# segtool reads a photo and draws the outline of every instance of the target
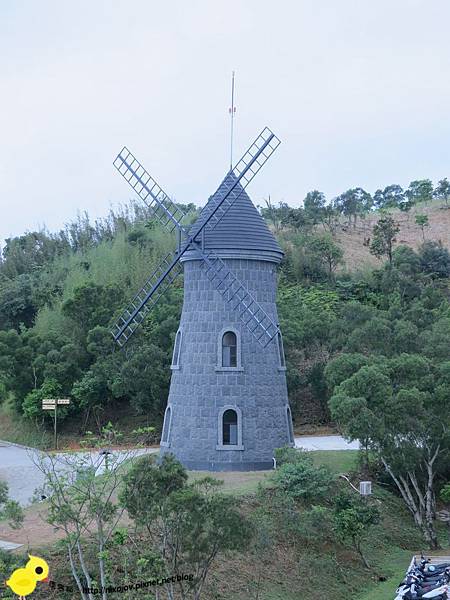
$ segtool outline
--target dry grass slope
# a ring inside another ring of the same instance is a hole
[[[397,210],[389,212],[400,226],[396,245],[404,244],[416,249],[420,246],[423,241],[422,233],[420,227],[415,224],[415,215],[420,214],[427,215],[429,220],[429,226],[425,228],[425,240],[434,241],[441,241],[446,247],[450,248],[450,209],[445,208],[442,203],[433,201],[427,205],[422,204],[415,207],[408,213],[403,213]],[[371,236],[372,229],[380,217],[380,213],[374,213],[363,219],[359,219],[355,227],[343,225],[338,228],[337,239],[342,245],[344,251],[345,269],[351,271],[362,269],[366,266],[380,266],[380,261],[369,252],[367,241]]]

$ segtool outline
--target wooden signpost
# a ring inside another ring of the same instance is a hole
[[[42,410],[54,410],[54,443],[55,449],[58,449],[57,444],[57,409],[58,405],[66,405],[70,404],[70,399],[42,399]]]

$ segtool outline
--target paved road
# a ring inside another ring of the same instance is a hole
[[[44,480],[43,474],[35,464],[45,456],[37,450],[13,445],[0,441],[0,480],[5,480],[8,484],[11,498],[16,500],[26,507],[31,501],[36,489],[42,487]],[[349,443],[339,436],[301,436],[295,438],[296,447],[308,450],[333,450],[358,449],[358,443]],[[99,472],[103,471],[104,465],[97,451],[80,454],[86,457],[90,456],[95,463],[99,465]],[[149,452],[156,452],[157,448],[135,450],[133,454],[138,455]],[[130,454],[126,451],[114,451],[114,455],[125,458]],[[67,467],[60,461],[62,469]]]
[[[295,438],[295,443],[296,447],[314,451],[321,450],[355,450],[359,449],[359,442],[347,442],[343,437],[336,435],[332,435],[330,436],[300,436]]]
[[[45,454],[35,449],[12,445],[0,441],[0,479],[8,482],[10,497],[25,506],[31,503],[36,489],[41,488],[44,482],[44,477],[37,465],[41,460],[46,461]],[[67,461],[82,457],[86,459],[90,458],[89,463],[95,465],[99,474],[105,469],[104,457],[100,456],[99,451],[55,455],[57,468],[61,470],[68,469]],[[130,451],[113,451],[113,456],[123,460],[130,457]],[[156,448],[132,450],[133,457],[146,453],[157,452]]]

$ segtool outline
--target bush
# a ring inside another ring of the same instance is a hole
[[[331,510],[324,506],[312,506],[310,510],[303,511],[301,514],[298,525],[297,530],[298,535],[308,544],[322,544],[325,542],[331,542],[334,540],[333,521],[333,516]]]
[[[312,465],[312,460],[307,451],[306,451],[288,446],[283,447],[275,449],[274,454],[278,468],[279,467],[284,464],[289,463],[308,462]]]
[[[302,499],[309,501],[323,499],[327,496],[333,483],[334,477],[325,466],[314,467],[310,460],[301,460],[296,462],[283,464],[272,476],[276,486],[290,497],[296,500]]]

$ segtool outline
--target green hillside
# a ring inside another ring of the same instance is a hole
[[[132,506],[141,496],[145,501],[140,510],[161,498],[175,514],[172,523],[193,523],[180,540],[189,549],[184,569],[191,568],[198,550],[222,535],[223,550],[213,562],[200,597],[206,600],[228,599],[288,600],[353,597],[368,600],[390,597],[413,551],[446,543],[444,528],[434,521],[434,507],[443,508],[449,481],[450,331],[450,253],[433,231],[434,217],[416,224],[421,238],[409,246],[397,220],[405,207],[373,206],[361,191],[352,190],[329,204],[317,191],[306,197],[303,209],[269,205],[260,210],[286,252],[279,274],[278,307],[286,354],[289,395],[297,430],[320,425],[338,425],[349,437],[362,439],[364,451],[360,453],[281,454],[276,473],[224,475],[226,495],[218,495],[210,481],[202,482],[199,474],[183,475],[177,466],[162,477],[164,483],[178,476],[179,490],[154,495],[154,486],[127,497],[113,493],[106,515],[125,502],[129,514],[100,553],[94,537],[99,533],[93,524],[82,544],[91,570],[96,573],[98,557],[105,557],[108,582],[152,574],[166,555],[148,536],[164,517],[146,524]],[[6,241],[0,264],[0,438],[49,447],[52,443],[52,419],[40,409],[43,397],[70,396],[71,406],[61,409],[60,447],[94,443],[99,436],[113,444],[137,441],[136,429],[147,434],[147,443],[157,442],[169,386],[172,347],[181,309],[183,284],[181,276],[156,307],[124,351],[116,349],[109,331],[123,306],[175,244],[175,239],[159,227],[148,210],[133,203],[92,224],[86,215],[59,232],[31,232]],[[72,581],[65,550],[52,542],[50,547],[32,549],[51,557],[54,578],[62,582]],[[422,217],[426,209],[447,215],[444,199],[438,205],[418,199],[409,207]],[[351,487],[368,478],[374,482],[374,495],[366,503]],[[4,577],[20,557],[0,557],[0,573]],[[35,597],[76,598],[76,594],[52,592],[42,587]],[[418,502],[417,512],[400,497],[405,488]],[[42,504],[41,516],[54,523],[58,513]],[[373,261],[350,260],[356,246]],[[371,224],[369,240],[358,231],[362,222]],[[230,530],[218,528],[217,517],[230,519]],[[203,502],[211,522],[197,509]],[[27,513],[25,523],[37,511],[33,506]],[[429,486],[426,478],[429,466],[433,475]],[[429,494],[429,509],[420,499]],[[153,471],[137,468],[139,476]],[[81,488],[90,479],[80,479]]]
[[[109,331],[121,309],[176,242],[158,225],[147,208],[133,203],[92,224],[86,214],[57,233],[41,231],[6,240],[0,263],[0,437],[47,444],[50,416],[41,413],[41,398],[56,395],[71,396],[71,407],[61,411],[62,438],[68,445],[87,429],[97,432],[110,421],[126,432],[142,425],[160,427],[168,390],[172,345],[181,309],[183,281],[180,277],[145,322],[124,353],[115,349]],[[417,352],[437,364],[450,356],[438,333],[448,327],[450,258],[446,247],[441,245],[443,216],[447,217],[445,192],[436,188],[433,201],[428,187],[413,181],[409,195],[378,190],[373,198],[358,188],[348,191],[328,204],[319,192],[308,193],[302,209],[268,205],[261,211],[287,254],[280,270],[278,303],[287,359],[289,392],[296,426],[325,424],[330,420],[327,403],[330,393],[323,374],[328,361],[343,352],[391,356]],[[377,221],[392,214],[395,222],[429,211],[428,224],[407,240],[401,222],[391,244],[395,250],[390,264],[383,250],[376,252],[366,244]],[[184,207],[194,219],[194,206]],[[375,269],[364,257],[368,256],[378,265]],[[366,232],[361,240],[362,223]]]

